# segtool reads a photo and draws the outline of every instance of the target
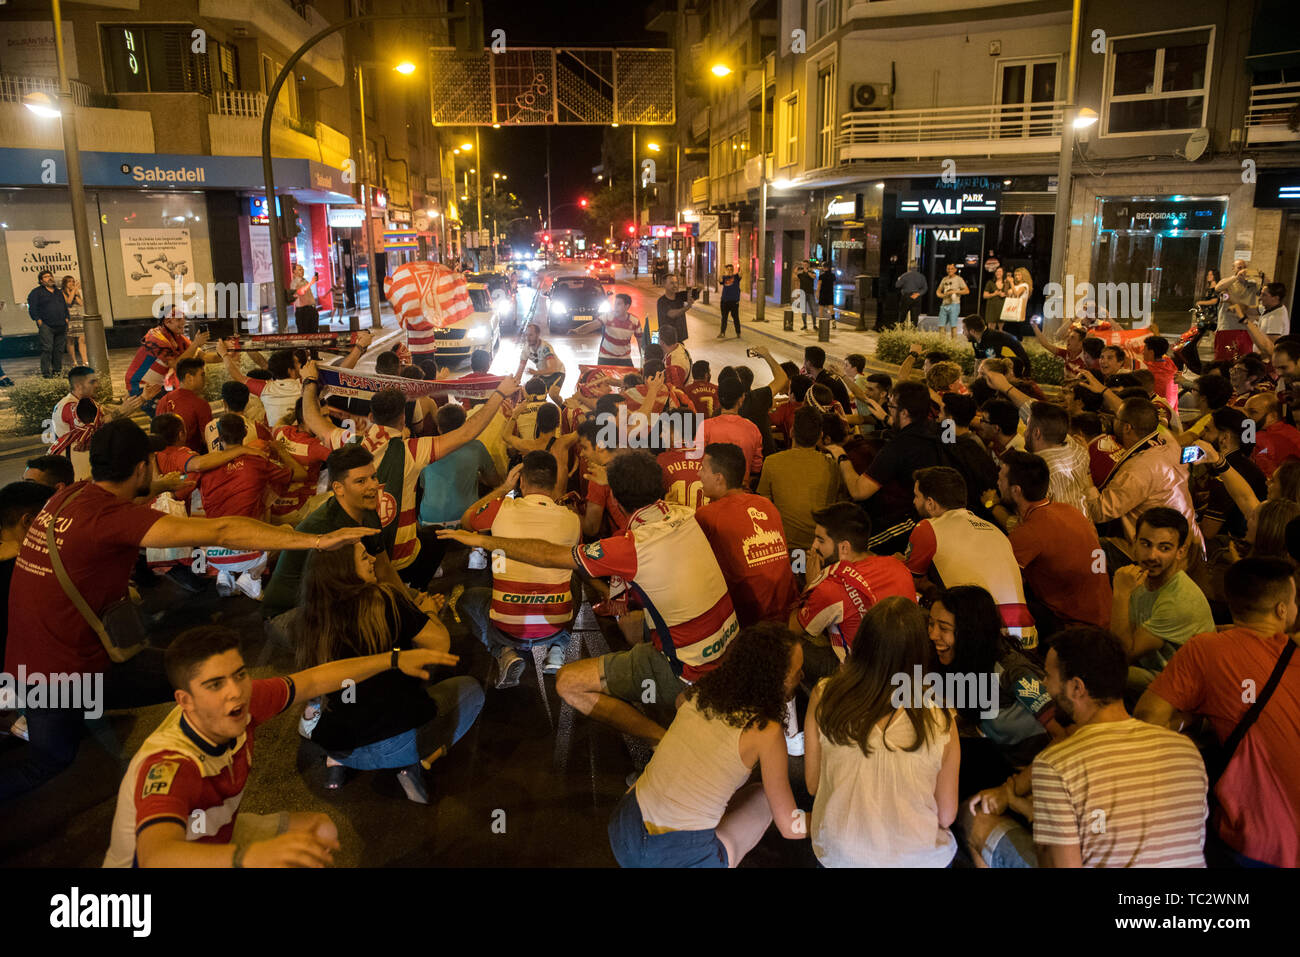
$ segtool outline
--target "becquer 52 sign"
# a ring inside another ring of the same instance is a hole
[[[999,216],[1000,193],[992,190],[975,189],[971,190],[931,190],[901,193],[898,208],[899,215],[914,218],[993,217]]]

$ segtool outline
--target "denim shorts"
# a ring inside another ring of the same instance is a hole
[[[626,868],[728,868],[728,852],[713,830],[678,831],[652,835],[647,832],[636,796],[636,789],[632,788],[623,796],[611,817],[608,830],[612,850],[620,866]]]
[[[961,307],[959,303],[957,304],[944,304],[940,306],[939,313],[939,325],[942,327],[956,327],[961,319],[960,312]]]

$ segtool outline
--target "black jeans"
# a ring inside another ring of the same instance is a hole
[[[67,326],[54,327],[47,323],[42,322],[38,330],[41,349],[40,356],[40,364],[41,372],[44,377],[59,376],[62,371],[62,360],[66,351],[67,337]]]
[[[295,320],[298,333],[318,333],[319,317],[317,307],[305,305],[295,307]]]
[[[737,336],[741,335],[739,316],[739,300],[729,301],[724,300],[720,302],[721,318],[721,323],[720,334],[725,336],[727,329],[727,321],[729,314],[733,320],[735,331]]]
[[[913,325],[918,322],[921,305],[921,298],[913,299],[905,293],[900,303],[899,316],[899,322],[902,323],[910,321]]]
[[[30,708],[25,710],[28,723],[29,744],[13,756],[17,759],[0,768],[0,803],[35,789],[70,766],[75,760],[87,719],[81,709]],[[149,648],[125,663],[112,665],[104,675],[104,710],[130,708],[163,702],[172,698],[172,690],[163,670],[161,650]],[[120,753],[120,743],[113,738],[111,729],[101,718],[93,722],[98,737],[125,767],[131,756]]]

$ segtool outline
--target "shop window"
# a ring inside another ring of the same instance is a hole
[[[1207,106],[1213,27],[1199,30],[1111,39],[1108,46],[1105,131],[1107,135],[1192,131],[1204,125]]]
[[[192,26],[182,24],[163,26],[131,24],[119,26],[105,26],[102,32],[105,68],[111,92],[194,92],[208,94],[212,92],[212,52],[201,54],[192,53]]]

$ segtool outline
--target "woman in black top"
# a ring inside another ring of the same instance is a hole
[[[1000,265],[985,285],[983,291],[985,321],[988,326],[996,330],[1001,330],[1001,316],[1003,304],[1011,293],[1012,285],[1005,275],[1004,270]]]
[[[399,769],[397,778],[408,799],[421,804],[430,803],[423,772],[471,727],[485,703],[483,690],[475,680],[466,676],[451,677],[431,685],[392,669],[326,696],[311,739],[327,751],[327,788],[339,789],[347,778],[347,770]],[[447,651],[450,639],[445,627],[412,603],[398,586],[376,580],[375,558],[360,546],[314,553],[303,577],[300,613],[290,630],[302,668],[344,658],[416,647]]]

